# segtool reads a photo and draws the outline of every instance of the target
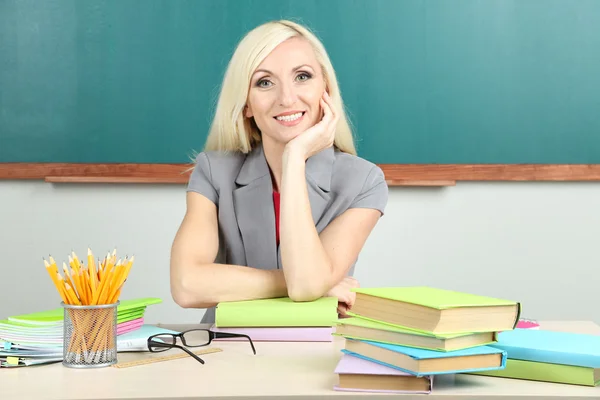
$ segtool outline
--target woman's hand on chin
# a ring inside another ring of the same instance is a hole
[[[286,145],[284,153],[284,159],[287,157],[301,157],[304,161],[323,150],[333,145],[337,124],[339,120],[339,115],[335,109],[328,93],[325,92],[320,100],[321,108],[323,112],[323,117],[319,122],[290,141]]]

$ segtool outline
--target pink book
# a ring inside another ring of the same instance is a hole
[[[224,328],[219,328],[214,325],[211,327],[211,331],[218,332],[244,334],[249,336],[254,341],[271,341],[294,342],[332,342],[334,327],[246,327]],[[226,338],[214,339],[221,341],[243,341],[247,339],[243,338]]]
[[[532,329],[539,330],[540,325],[537,321],[530,319],[521,318],[518,322],[516,328],[525,329]]]
[[[343,391],[369,392],[390,393],[414,393],[429,394],[432,388],[433,376],[428,376],[418,377],[390,367],[347,354],[343,353],[334,371],[334,373],[339,375],[339,383],[333,387],[334,390]],[[360,375],[370,375],[374,377],[367,382],[363,379],[354,379]]]
[[[117,325],[117,335],[119,335],[136,330],[136,329],[140,329],[144,322],[144,318],[140,318],[126,322],[118,324]]]

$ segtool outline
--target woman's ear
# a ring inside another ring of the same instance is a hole
[[[253,117],[253,114],[249,105],[246,105],[244,108],[244,113],[247,118],[249,118]]]

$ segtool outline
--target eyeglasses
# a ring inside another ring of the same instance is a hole
[[[185,347],[199,347],[209,345],[213,339],[240,337],[247,338],[252,348],[254,355],[256,355],[256,350],[250,337],[244,334],[240,334],[219,332],[215,332],[208,329],[192,329],[175,334],[167,333],[161,333],[150,336],[147,341],[148,348],[150,352],[162,352],[173,348],[177,348],[184,351],[201,363],[206,363],[201,358]],[[177,338],[181,339],[183,346],[177,345]]]

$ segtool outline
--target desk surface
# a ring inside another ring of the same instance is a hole
[[[205,365],[201,364],[191,358],[180,359],[121,369],[111,367],[84,370],[66,368],[59,363],[51,365],[0,370],[0,391],[2,399],[167,399],[218,398],[243,399],[272,397],[301,399],[330,397],[362,398],[381,394],[340,392],[331,389],[338,379],[333,372],[341,353],[344,341],[337,337],[332,343],[287,343],[255,342],[257,356],[253,355],[248,344],[241,342],[214,342],[211,346],[220,348],[224,351],[204,355]],[[520,380],[459,374],[436,376],[432,393],[427,398],[442,398],[446,400],[469,399],[548,399],[585,397],[600,399],[600,387],[587,387]],[[600,327],[592,322],[571,321],[567,322],[548,321],[541,323],[542,329],[600,334]],[[119,361],[126,361],[148,357],[143,353],[119,353]],[[164,325],[164,327],[179,330],[188,329],[189,325]],[[408,399],[422,399],[424,395],[408,395],[402,397]]]

